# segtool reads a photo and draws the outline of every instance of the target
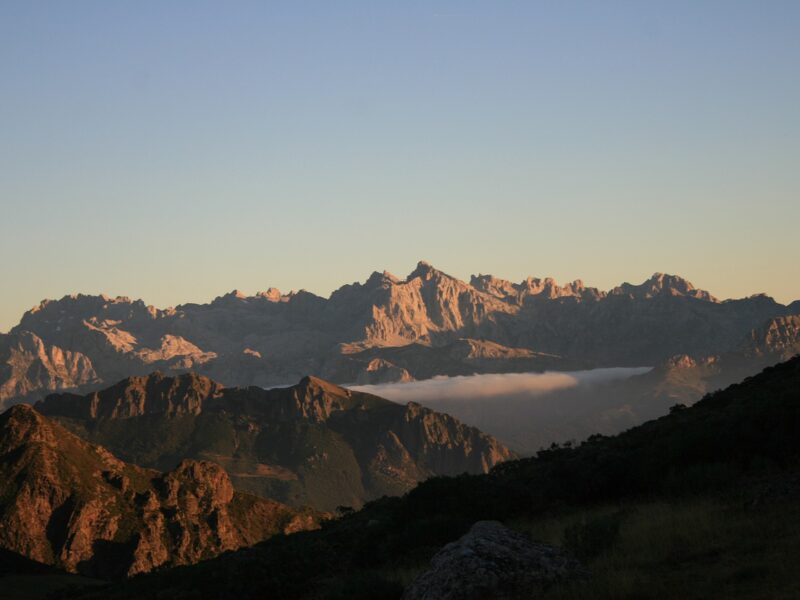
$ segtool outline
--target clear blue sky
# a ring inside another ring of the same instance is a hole
[[[605,288],[626,280],[638,283],[655,271],[678,273],[723,298],[764,291],[785,302],[800,296],[800,1],[468,2],[40,2],[4,0],[0,5],[0,332],[16,323],[22,312],[42,299],[77,292],[130,295],[160,306],[206,300],[232,289],[303,288],[322,294],[384,268],[404,276],[423,258],[458,277],[486,271],[517,280],[529,275],[576,279]]]

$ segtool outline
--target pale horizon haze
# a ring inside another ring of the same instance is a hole
[[[723,300],[763,292],[786,304],[800,297],[800,2],[402,2],[35,2],[6,0],[0,4],[0,333],[16,325],[23,313],[43,300],[75,293],[125,295],[162,307],[209,300],[231,290],[304,289],[326,297],[336,288],[386,269],[403,278],[423,259],[459,278],[486,272],[510,280],[551,276],[561,283],[578,279],[601,289],[643,281],[656,271],[680,275]]]

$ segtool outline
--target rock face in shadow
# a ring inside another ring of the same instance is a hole
[[[128,378],[108,389],[83,396],[71,394],[52,395],[35,405],[43,414],[57,419],[80,436],[107,447],[127,461],[162,470],[172,469],[181,459],[211,460],[224,466],[236,488],[298,506],[310,505],[320,510],[332,511],[338,506],[357,506],[384,495],[400,495],[431,476],[486,472],[496,464],[515,456],[497,440],[446,415],[412,403],[401,405],[370,394],[348,390],[315,377],[304,377],[297,385],[286,388],[225,388],[202,376],[187,374],[175,377],[154,373],[149,376]]]
[[[219,465],[203,461],[184,460],[173,470],[164,474],[122,462],[105,449],[84,441],[23,403],[0,415],[0,546],[31,559],[72,572],[97,577],[118,577],[150,571],[156,567],[189,564],[265,539],[271,535],[317,526],[314,513],[295,511],[280,503],[234,492],[230,479]]]
[[[744,337],[768,321],[798,314],[798,302],[785,307],[764,295],[722,302],[680,277],[658,273],[639,285],[624,284],[605,292],[578,281],[562,285],[549,278],[528,278],[518,284],[488,275],[475,275],[467,283],[422,262],[404,279],[385,273],[373,273],[366,281],[343,286],[326,299],[304,291],[286,294],[273,289],[250,296],[234,290],[207,304],[187,304],[163,310],[123,297],[75,295],[43,302],[26,313],[11,333],[0,337],[0,402],[39,398],[43,392],[75,388],[88,392],[124,378],[161,370],[172,374],[194,370],[225,385],[270,387],[296,381],[308,372],[339,383],[390,381],[472,373],[559,370],[593,367],[655,365],[678,353],[694,356],[718,355],[736,349]]]
[[[456,541],[445,546],[432,558],[430,570],[422,574],[409,585],[403,596],[403,600],[482,600],[487,598],[532,599],[556,581],[585,577],[587,573],[579,563],[552,546],[533,542],[526,536],[510,529],[495,521],[482,521],[475,524],[469,532]]]

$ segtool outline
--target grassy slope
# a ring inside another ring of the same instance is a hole
[[[800,547],[800,516],[795,505],[798,493],[789,474],[796,472],[800,435],[800,357],[708,397],[695,405],[611,438],[596,437],[578,448],[553,448],[535,458],[503,464],[489,475],[431,479],[402,498],[387,498],[371,503],[359,512],[327,525],[322,531],[275,538],[248,551],[235,553],[196,566],[143,577],[89,596],[109,598],[195,598],[217,596],[309,598],[399,598],[404,584],[422,569],[439,546],[460,536],[475,520],[493,518],[565,546],[584,559],[594,574],[589,583],[550,589],[549,598],[699,598],[716,597],[753,598],[796,597],[800,580],[793,563]]]
[[[565,584],[550,590],[543,598],[549,600],[646,598],[651,599],[693,598],[767,599],[800,597],[800,583],[794,558],[800,555],[800,512],[795,502],[779,502],[757,509],[749,509],[718,497],[696,497],[671,502],[659,501],[607,506],[569,512],[543,519],[512,522],[512,526],[528,531],[536,538],[567,547],[582,558],[593,574],[590,581]]]

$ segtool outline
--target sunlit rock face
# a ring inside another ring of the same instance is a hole
[[[170,374],[192,370],[227,385],[273,386],[296,381],[308,372],[339,383],[372,383],[474,373],[561,370],[594,367],[654,365],[675,355],[712,356],[740,348],[744,340],[774,320],[766,350],[759,355],[774,354],[778,344],[793,348],[791,317],[798,312],[798,302],[786,307],[763,295],[722,302],[678,276],[658,273],[640,285],[625,283],[606,292],[587,286],[579,280],[562,285],[550,278],[531,277],[516,283],[485,274],[472,276],[467,283],[422,262],[403,279],[386,272],[373,274],[364,282],[342,286],[326,299],[304,291],[283,293],[273,287],[251,296],[236,290],[205,304],[187,304],[163,310],[123,297],[74,295],[46,301],[26,313],[10,334],[0,336],[0,403],[37,398],[49,391],[72,389],[88,391],[127,377],[159,370]]]
[[[219,465],[205,461],[185,460],[169,472],[161,473],[122,462],[102,447],[84,441],[24,403],[0,414],[0,546],[36,561],[95,577],[122,577],[149,571],[157,567],[189,564],[266,539],[270,535],[316,527],[320,517],[312,512],[298,512],[280,503],[235,492],[227,474]]]
[[[54,345],[47,345],[36,335],[27,331],[17,333],[0,337],[0,396],[0,402],[7,399],[24,397],[34,399],[51,390],[65,390],[76,389],[99,382],[99,378],[90,359],[81,352],[66,350]]]

